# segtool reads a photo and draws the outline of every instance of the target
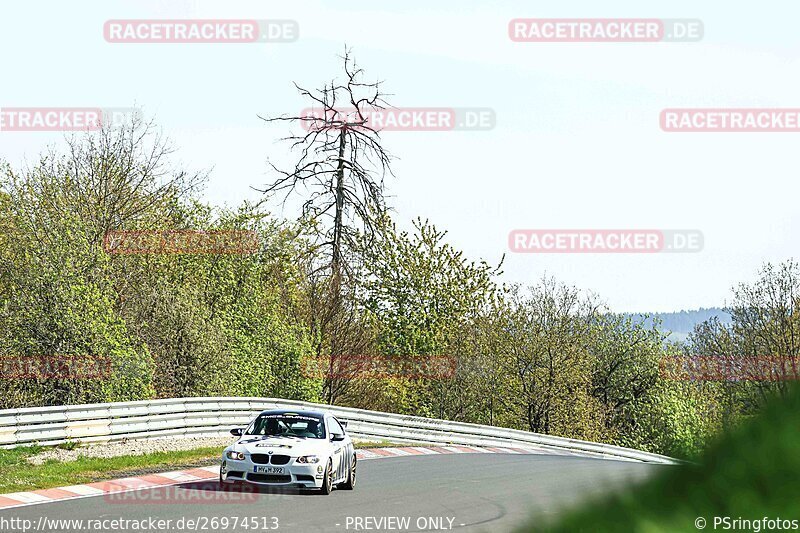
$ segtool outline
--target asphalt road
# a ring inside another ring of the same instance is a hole
[[[273,493],[254,493],[247,490],[219,491],[216,482],[188,483],[172,487],[142,490],[119,495],[100,496],[0,511],[0,531],[22,531],[26,524],[30,531],[111,531],[123,533],[130,531],[285,531],[290,532],[343,531],[443,531],[484,532],[509,531],[533,515],[537,521],[552,517],[567,506],[641,481],[660,469],[673,467],[588,458],[530,455],[461,454],[454,455],[399,457],[359,462],[358,487],[353,491],[336,490],[328,496],[292,491]],[[84,520],[82,524],[57,524],[52,520]],[[116,518],[140,522],[113,522]]]

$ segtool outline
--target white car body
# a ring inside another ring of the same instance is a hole
[[[352,489],[355,484],[356,458],[354,446],[342,423],[329,413],[314,411],[267,410],[261,413],[244,430],[235,429],[230,432],[241,437],[223,451],[220,472],[220,483],[247,483],[261,486],[315,488],[327,493],[335,486],[341,484],[342,488]],[[327,483],[325,473],[328,466],[331,480]],[[283,431],[282,435],[270,434],[271,431]]]

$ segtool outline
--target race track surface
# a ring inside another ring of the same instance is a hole
[[[509,531],[534,514],[536,521],[554,516],[565,507],[635,483],[662,469],[674,467],[598,459],[541,455],[489,455],[475,454],[403,457],[359,462],[356,491],[336,490],[329,496],[291,491],[256,493],[246,489],[220,490],[215,482],[197,482],[112,495],[98,496],[0,511],[0,528],[4,531],[50,531],[177,531],[283,531],[287,532],[346,531],[445,531],[486,532]],[[56,520],[83,520],[68,524]],[[115,522],[116,519],[150,522]]]

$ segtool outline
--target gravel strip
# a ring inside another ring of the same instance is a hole
[[[49,460],[55,460],[61,462],[69,462],[74,461],[81,457],[104,458],[132,455],[141,455],[165,451],[181,451],[209,447],[218,447],[221,453],[224,448],[233,442],[236,438],[229,436],[224,437],[190,438],[164,438],[140,440],[134,440],[85,445],[71,450],[56,448],[51,448],[27,458],[28,462],[34,465],[40,465]]]
[[[27,458],[28,463],[39,466],[49,460],[55,460],[59,462],[68,462],[75,461],[80,457],[104,458],[133,455],[141,455],[165,451],[181,451],[209,447],[218,447],[221,453],[223,449],[235,441],[235,437],[222,436],[224,437],[161,438],[140,440],[129,440],[105,443],[81,445],[82,446],[69,450],[55,447],[46,449],[40,453]],[[354,438],[355,443],[366,440]],[[391,446],[390,442],[381,444]]]

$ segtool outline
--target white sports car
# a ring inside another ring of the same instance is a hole
[[[232,429],[230,433],[241,438],[223,451],[220,473],[220,483],[233,483],[240,482],[271,486],[286,486],[318,489],[324,494],[328,494],[336,487],[352,491],[356,482],[356,456],[353,444],[345,429],[346,423],[341,423],[330,413],[307,411],[267,410],[258,415],[248,427]]]

